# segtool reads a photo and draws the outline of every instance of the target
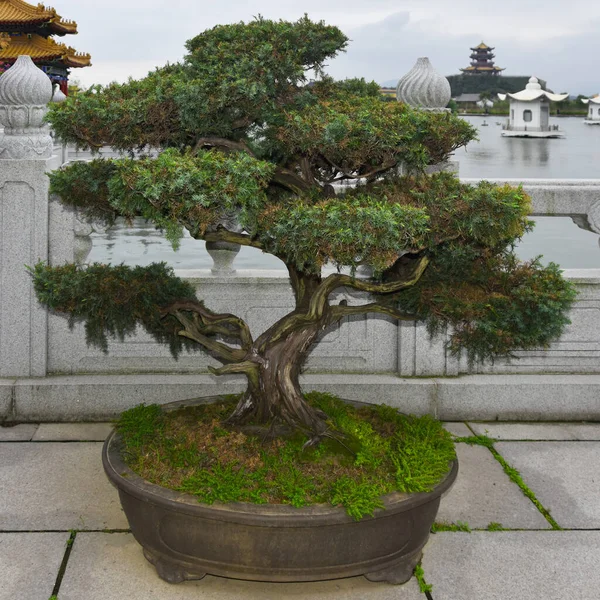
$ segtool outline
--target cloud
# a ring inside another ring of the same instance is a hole
[[[592,66],[592,57],[599,56],[600,40],[595,32],[600,26],[600,19],[590,25],[588,33],[556,36],[547,40],[534,42],[514,38],[511,31],[491,38],[483,33],[479,35],[447,33],[443,35],[428,28],[426,22],[414,21],[409,13],[403,11],[394,14],[377,23],[354,29],[348,33],[352,40],[347,52],[331,62],[329,71],[336,79],[357,76],[380,82],[398,79],[411,69],[418,57],[425,56],[429,57],[435,69],[445,75],[458,74],[460,68],[469,65],[470,47],[480,42],[482,38],[489,44],[495,46],[495,64],[506,68],[505,75],[535,75],[547,81],[549,86],[557,91],[568,91],[573,94],[580,93],[591,93],[596,89],[600,89],[600,76],[593,75],[598,71]]]
[[[250,20],[260,13],[267,18],[296,20],[306,11],[311,18],[340,26],[351,39],[347,53],[330,62],[329,72],[337,78],[360,76],[381,82],[399,78],[409,70],[419,56],[428,56],[436,69],[446,75],[456,73],[469,63],[469,48],[483,40],[496,47],[496,64],[506,68],[505,74],[522,75],[534,74],[548,81],[550,87],[559,91],[590,93],[600,91],[600,82],[595,63],[600,43],[597,33],[600,23],[600,4],[582,0],[570,0],[568,6],[561,0],[546,0],[542,5],[522,0],[505,0],[493,15],[481,9],[481,0],[427,0],[305,0],[300,4],[295,0],[230,0],[224,3],[189,0],[105,0],[101,3],[71,0],[54,0],[62,17],[78,20],[80,34],[61,39],[79,50],[92,53],[93,68],[73,70],[73,75],[86,85],[143,76],[150,68],[179,60],[184,56],[184,41],[215,24]]]

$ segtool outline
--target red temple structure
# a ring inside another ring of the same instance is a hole
[[[471,48],[472,52],[470,56],[471,60],[471,64],[466,68],[460,69],[463,73],[475,75],[480,74],[499,75],[504,69],[495,66],[493,60],[495,56],[492,52],[494,48],[487,46],[483,41],[477,46]]]
[[[68,94],[68,77],[71,68],[91,66],[91,55],[78,52],[71,47],[55,41],[52,36],[63,36],[77,33],[77,24],[73,21],[65,20],[52,8],[40,4],[33,6],[21,0],[0,0],[0,74],[10,67],[20,55],[29,55],[37,66],[47,73],[53,83],[57,83],[64,94]]]

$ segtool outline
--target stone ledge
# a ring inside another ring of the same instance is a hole
[[[304,389],[330,392],[349,399],[385,403],[415,414],[430,414],[444,420],[596,421],[600,421],[600,375],[470,375],[453,378],[402,378],[392,375],[310,374],[301,378]],[[232,376],[218,378],[210,375],[145,375],[88,375],[0,380],[0,393],[14,394],[14,408],[12,413],[6,410],[0,417],[8,421],[74,422],[110,420],[124,410],[142,402],[160,403],[196,397],[240,392],[245,388],[244,378]]]

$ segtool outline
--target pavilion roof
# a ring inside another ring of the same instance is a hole
[[[580,100],[585,104],[591,103],[594,104],[600,104],[600,95],[598,95],[593,97]]]
[[[89,54],[79,53],[74,49],[63,44],[36,34],[12,36],[11,41],[7,47],[0,51],[0,61],[10,61],[15,60],[20,55],[29,55],[35,62],[61,62],[67,67],[85,67],[91,65],[91,57]]]
[[[77,23],[73,21],[63,19],[53,7],[47,7],[42,4],[35,6],[27,3],[22,0],[0,0],[0,28],[6,29],[11,26],[36,26],[48,25],[49,30],[57,35],[73,34],[77,34]]]
[[[542,90],[538,79],[535,77],[531,77],[525,89],[516,93],[498,94],[499,100],[505,100],[507,96],[515,100],[528,102],[536,100],[540,98],[545,97],[552,101],[557,102],[565,100],[569,95],[568,93],[564,94],[556,94]]]

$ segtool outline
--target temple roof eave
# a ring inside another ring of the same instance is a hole
[[[50,38],[45,38],[36,34],[32,34],[25,38],[13,38],[8,46],[0,51],[0,61],[14,61],[21,55],[27,55],[37,62],[49,62],[56,61],[61,62],[67,67],[85,67],[91,65],[91,55],[84,53],[80,53],[64,44],[56,42]]]
[[[50,30],[58,35],[73,34],[77,34],[77,23],[73,21],[63,19],[54,8],[47,7],[42,4],[35,6],[29,4],[21,0],[0,0],[0,26],[7,26],[15,27],[27,25],[28,26],[42,26],[47,25]]]
[[[596,104],[600,104],[600,96],[594,96],[596,97],[581,99],[582,103],[583,103],[587,105],[589,103]]]

